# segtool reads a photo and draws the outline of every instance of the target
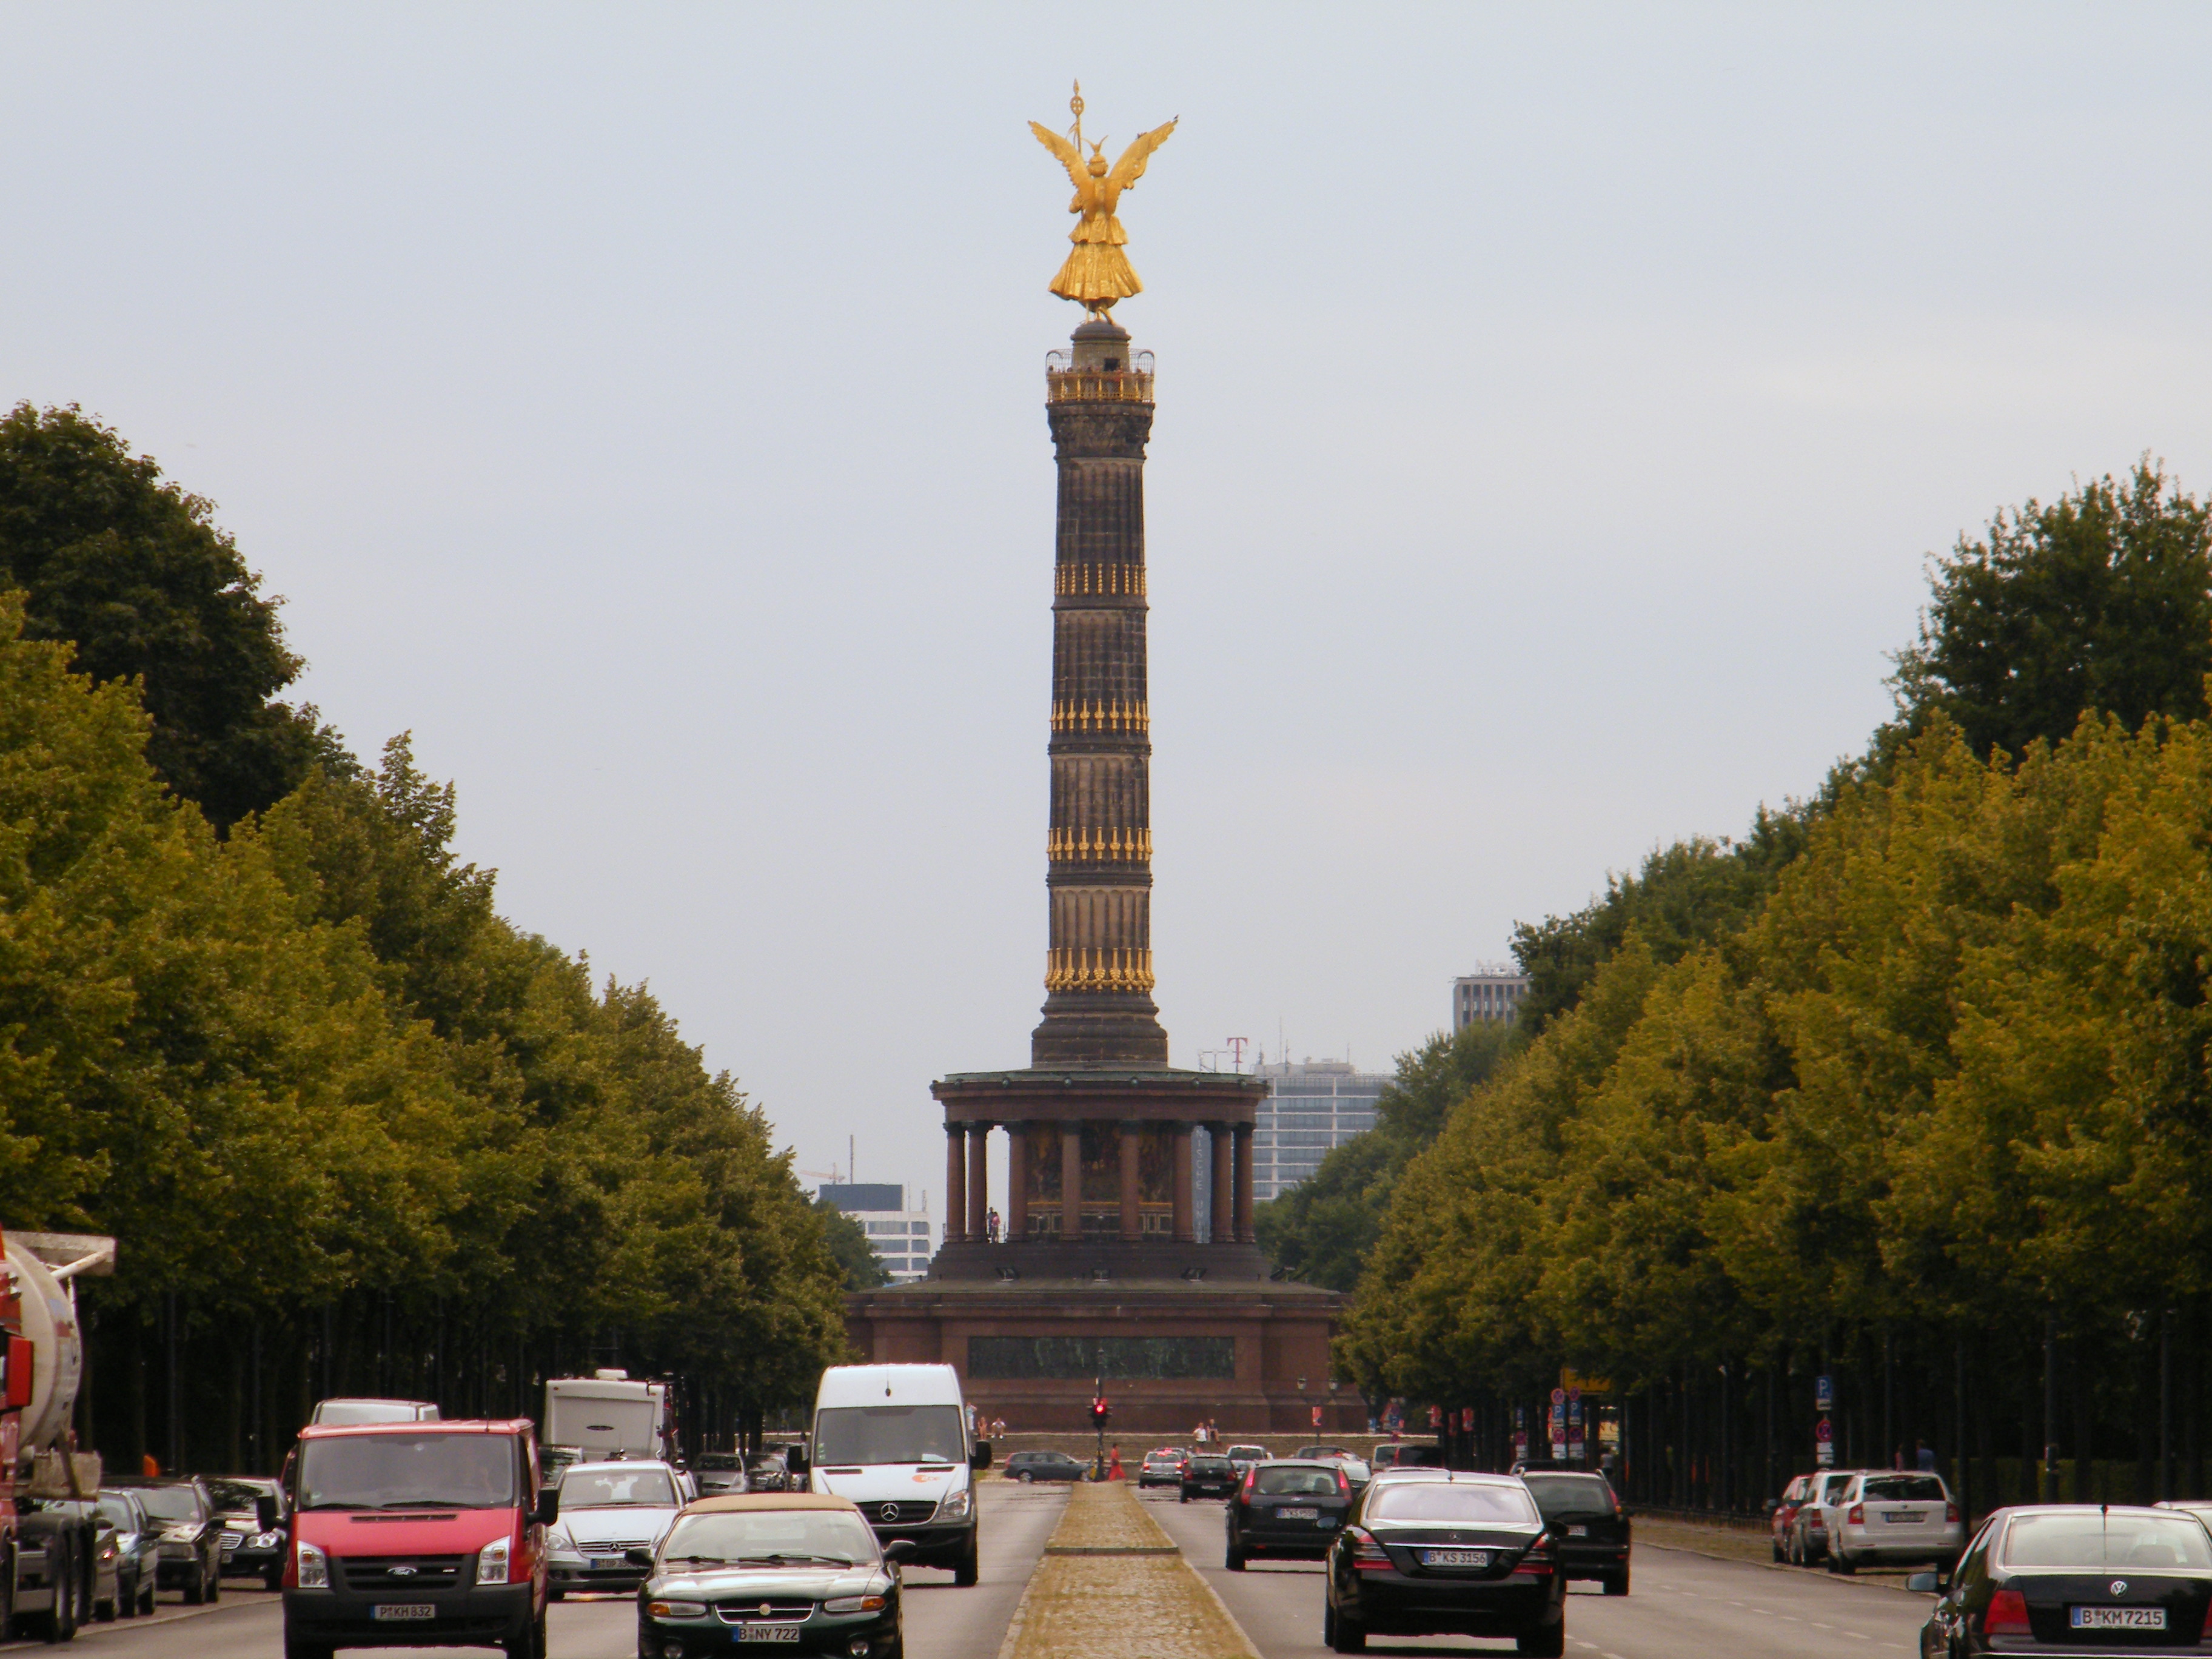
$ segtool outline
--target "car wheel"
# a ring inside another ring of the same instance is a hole
[[[1233,1540],[1226,1546],[1224,1556],[1224,1569],[1237,1573],[1245,1571],[1246,1559],[1244,1553],[1237,1547]]]
[[[1187,1504],[1190,1501],[1190,1495],[1188,1489],[1181,1489],[1179,1492],[1179,1503]]]
[[[1777,1564],[1783,1564],[1785,1560],[1785,1553],[1782,1542],[1778,1539],[1772,1542],[1772,1559]]]
[[[102,1601],[95,1601],[92,1613],[96,1622],[112,1623],[118,1617],[118,1597],[111,1597]]]
[[[158,1586],[155,1578],[147,1577],[142,1573],[139,1589],[140,1611],[143,1616],[153,1617],[156,1607],[155,1597]]]
[[[1332,1617],[1328,1618],[1328,1644],[1331,1651],[1341,1654],[1364,1653],[1367,1650],[1365,1629],[1352,1619],[1329,1609]]]
[[[1516,1650],[1519,1654],[1534,1656],[1537,1659],[1560,1659],[1565,1651],[1565,1620],[1563,1616],[1555,1622],[1516,1638]]]
[[[61,1550],[61,1587],[56,1592],[54,1610],[49,1614],[46,1635],[50,1643],[63,1643],[73,1640],[78,1629],[78,1591],[75,1551],[68,1539],[58,1536],[50,1540],[49,1548]]]
[[[288,1632],[284,1638],[283,1652],[284,1659],[335,1659],[334,1649],[330,1645],[313,1644],[295,1638]]]
[[[1025,1469],[1018,1473],[1015,1478],[1018,1483],[1026,1485],[1033,1483],[1035,1476],[1031,1471]]]
[[[957,1587],[973,1587],[978,1583],[980,1576],[980,1541],[977,1531],[972,1528],[964,1551],[954,1566],[955,1583]]]
[[[125,1618],[135,1618],[138,1613],[139,1592],[135,1580],[130,1583],[126,1595],[125,1581],[118,1576],[119,1614]]]
[[[1627,1596],[1630,1593],[1630,1569],[1625,1565],[1618,1572],[1607,1576],[1602,1582],[1603,1595],[1609,1596]]]
[[[563,1601],[566,1594],[565,1589],[552,1588],[548,1590],[548,1601],[556,1602]]]
[[[203,1574],[198,1575],[182,1587],[182,1600],[185,1605],[198,1606],[205,1601],[205,1581]]]

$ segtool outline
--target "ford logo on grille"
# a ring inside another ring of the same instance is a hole
[[[898,1505],[895,1503],[884,1503],[879,1511],[880,1519],[887,1522],[895,1522],[898,1517]]]
[[[409,1577],[416,1575],[419,1570],[415,1565],[404,1564],[395,1565],[390,1569],[390,1577]]]

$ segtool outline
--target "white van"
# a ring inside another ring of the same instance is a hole
[[[866,1515],[880,1541],[912,1540],[914,1564],[951,1569],[960,1586],[973,1586],[978,1577],[978,1506],[970,1472],[990,1467],[991,1447],[969,1436],[969,1417],[957,1371],[950,1364],[886,1364],[833,1367],[824,1370],[817,1393],[810,1452],[791,1454],[794,1474],[805,1463],[811,1491],[849,1498]]]

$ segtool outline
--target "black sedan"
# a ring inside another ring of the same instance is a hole
[[[1226,1455],[1194,1455],[1183,1464],[1178,1500],[1188,1504],[1194,1497],[1232,1497],[1241,1480],[1234,1465]]]
[[[1600,1474],[1578,1472],[1553,1472],[1531,1468],[1523,1477],[1551,1533],[1566,1578],[1598,1581],[1607,1595],[1626,1595],[1630,1589],[1631,1521],[1608,1480]]]
[[[1555,1658],[1564,1653],[1565,1579],[1537,1504],[1521,1480],[1510,1477],[1437,1471],[1433,1480],[1399,1479],[1373,1483],[1366,1491],[1328,1554],[1322,1639],[1335,1653],[1364,1652],[1368,1636],[1450,1634],[1516,1639],[1518,1652]]]
[[[792,1480],[787,1460],[781,1453],[764,1453],[755,1455],[746,1464],[746,1490],[757,1492],[781,1492],[791,1489]]]
[[[289,1504],[282,1482],[264,1476],[211,1477],[205,1482],[217,1506],[220,1523],[221,1571],[227,1575],[258,1577],[271,1592],[279,1589],[286,1557]],[[273,1528],[262,1528],[258,1516],[259,1500],[265,1497],[275,1500],[278,1524]]]
[[[1252,1468],[1226,1507],[1225,1567],[1241,1572],[1250,1557],[1318,1559],[1327,1554],[1353,1500],[1350,1482],[1340,1465],[1332,1462],[1280,1460]]]
[[[220,1593],[220,1526],[212,1495],[197,1476],[129,1483],[126,1487],[138,1498],[159,1534],[156,1581],[158,1588],[179,1589],[186,1604],[198,1605],[216,1600]]]
[[[2049,1651],[2087,1659],[2142,1652],[2212,1653],[2203,1637],[2208,1609],[2212,1609],[2212,1539],[2197,1517],[2185,1512],[2150,1508],[2069,1504],[2026,1506],[2000,1511],[1985,1522],[1952,1573],[1918,1573],[1907,1580],[1908,1589],[1942,1592],[1920,1640],[1923,1659],[1965,1659],[1965,1656]]]
[[[1016,1452],[1006,1459],[1002,1470],[1003,1478],[1024,1484],[1043,1481],[1079,1481],[1085,1479],[1090,1466],[1063,1452],[1044,1450]]]

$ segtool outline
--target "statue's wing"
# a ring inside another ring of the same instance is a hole
[[[1032,120],[1029,125],[1031,131],[1043,145],[1063,164],[1072,180],[1079,190],[1087,180],[1081,152],[1060,135]]]
[[[1124,150],[1108,176],[1107,183],[1109,190],[1116,193],[1133,185],[1143,175],[1152,155],[1171,134],[1178,122],[1172,120],[1160,127],[1142,134]]]

